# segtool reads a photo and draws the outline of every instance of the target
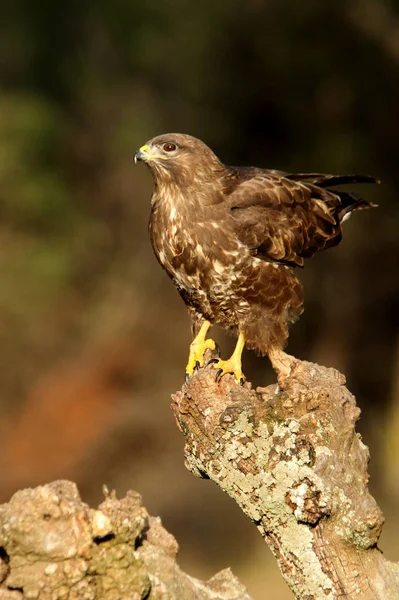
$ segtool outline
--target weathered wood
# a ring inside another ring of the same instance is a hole
[[[386,600],[399,598],[399,565],[385,560],[377,545],[383,523],[383,515],[368,491],[368,450],[354,430],[360,412],[340,372],[298,360],[282,391],[274,385],[253,390],[249,383],[241,387],[228,375],[216,384],[214,368],[202,369],[174,396],[173,407],[178,424],[186,439],[185,453],[187,466],[197,476],[211,478],[236,501],[257,527],[276,556],[283,575],[296,597],[302,600],[334,598]],[[73,483],[57,482],[35,489],[18,491],[8,503],[0,506],[0,599],[9,600],[32,598],[55,600],[63,598],[156,600],[167,595],[172,599],[250,600],[248,594],[230,572],[223,572],[205,584],[184,574],[176,564],[177,544],[156,519],[150,518],[134,492],[120,501],[109,494],[97,510],[90,509],[81,499]]]
[[[297,598],[304,600],[332,598],[353,598],[386,600],[399,598],[399,565],[386,561],[377,546],[384,520],[382,513],[368,490],[368,449],[354,429],[360,413],[353,396],[345,386],[345,377],[335,370],[304,362],[297,361],[290,378],[286,380],[283,392],[274,385],[254,391],[249,384],[239,387],[231,376],[224,376],[220,383],[216,383],[213,369],[201,369],[173,398],[172,406],[179,426],[185,437],[186,465],[195,475],[212,479],[235,500],[257,527],[275,555],[285,580]]]
[[[26,599],[49,600],[187,600],[251,600],[245,589],[227,568],[205,583],[180,571],[176,561],[178,547],[174,538],[162,526],[160,520],[149,516],[138,494],[129,491],[125,498],[118,500],[114,494],[108,495],[97,510],[91,509],[81,499],[74,483],[60,480],[34,489],[18,491],[8,503],[0,506],[0,600],[21,600]]]

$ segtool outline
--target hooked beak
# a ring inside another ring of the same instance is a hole
[[[149,148],[148,145],[144,145],[139,150],[138,149],[134,155],[134,161],[136,165],[138,161],[145,161],[147,160],[149,156],[148,152]]]

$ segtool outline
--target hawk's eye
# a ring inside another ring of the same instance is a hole
[[[176,145],[173,143],[165,143],[163,146],[163,150],[166,152],[172,152],[176,150]]]

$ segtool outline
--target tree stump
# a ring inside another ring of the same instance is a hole
[[[368,449],[354,429],[360,413],[353,396],[345,386],[345,377],[336,370],[297,360],[294,368],[282,391],[274,385],[254,390],[248,382],[241,388],[229,374],[216,383],[213,368],[200,369],[173,397],[172,407],[179,427],[185,437],[186,466],[197,476],[211,479],[236,501],[247,516],[253,521],[275,556],[285,580],[298,599],[353,598],[386,600],[399,598],[399,565],[385,560],[377,545],[384,520],[382,513],[368,490]]]
[[[269,545],[292,592],[300,600],[336,599],[387,600],[399,598],[399,565],[385,560],[377,545],[383,523],[383,515],[368,491],[368,450],[354,430],[360,413],[354,398],[345,386],[345,377],[335,370],[304,362],[297,361],[282,390],[274,385],[254,390],[248,382],[241,388],[229,374],[216,383],[214,368],[202,368],[174,395],[172,407],[180,429],[185,437],[186,465],[196,476],[213,480],[234,499],[253,522]],[[176,564],[177,542],[163,528],[159,520],[148,515],[136,493],[130,492],[122,501],[109,493],[96,511],[83,503],[74,484],[67,482],[55,482],[44,486],[17,492],[9,502],[0,506],[0,600],[36,599],[41,600],[161,600],[250,600],[246,590],[227,569],[205,583],[184,574]],[[265,591],[265,600],[274,594]]]
[[[149,516],[137,493],[129,491],[125,498],[118,500],[114,494],[107,494],[103,503],[96,509],[89,508],[81,499],[75,484],[67,481],[57,481],[50,484],[17,492],[8,503],[0,506],[0,600],[166,600],[251,600],[245,589],[227,568],[205,583],[180,571],[176,561],[178,547],[175,538],[163,528],[159,519]]]

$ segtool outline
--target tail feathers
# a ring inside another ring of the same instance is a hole
[[[371,176],[365,175],[345,175],[343,176],[325,176],[322,180],[317,182],[316,185],[319,185],[321,187],[333,187],[338,185],[342,185],[358,183],[374,184],[378,184],[381,182],[379,180]]]
[[[286,177],[293,180],[298,181],[308,182],[323,188],[329,187],[333,187],[338,185],[358,183],[379,184],[380,180],[368,175],[337,175],[314,173],[305,174],[288,174]]]
[[[338,206],[336,214],[340,222],[348,219],[352,211],[365,209],[377,207],[378,205],[370,202],[357,195],[356,194],[342,191],[333,191],[340,198],[341,202],[341,206]]]

